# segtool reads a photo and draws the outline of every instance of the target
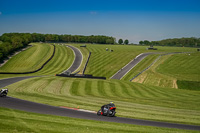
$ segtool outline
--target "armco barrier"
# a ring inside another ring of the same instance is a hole
[[[36,70],[27,72],[0,72],[0,74],[28,74],[37,72],[41,70],[54,56],[55,54],[55,45],[52,46],[54,46],[54,50],[52,55],[40,68]]]
[[[89,52],[89,55],[84,68],[83,70],[83,74],[84,74],[88,63],[91,55],[91,52]]]
[[[62,74],[56,74],[56,76],[66,77],[75,78],[84,78],[97,79],[102,79],[106,80],[106,77],[95,77],[91,75],[78,75],[72,74],[68,75]]]

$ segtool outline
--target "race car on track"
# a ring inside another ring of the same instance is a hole
[[[99,115],[100,117],[100,115],[114,117],[116,113],[115,109],[116,110],[115,104],[114,106],[113,102],[111,102],[109,103],[111,104],[103,105],[99,111],[98,110],[97,115]]]
[[[2,97],[7,96],[8,90],[9,89],[1,89],[0,93],[0,97]]]

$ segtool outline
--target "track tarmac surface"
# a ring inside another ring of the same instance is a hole
[[[131,124],[137,125],[152,126],[160,127],[173,128],[183,129],[192,130],[200,130],[200,126],[190,125],[181,124],[162,122],[152,121],[148,120],[134,119],[119,117],[110,117],[98,116],[94,113],[87,112],[71,109],[64,108],[47,105],[33,102],[19,99],[11,97],[0,97],[0,107],[2,107],[20,110],[30,112],[38,113],[43,114],[47,114],[61,116],[65,116],[69,117],[85,119],[92,120],[102,121],[113,122]],[[15,77],[17,78],[13,78],[0,80],[0,88],[5,87],[16,82],[29,78],[33,78],[31,77]]]
[[[81,64],[82,62],[83,57],[81,52],[80,51],[80,50],[75,47],[68,45],[67,47],[71,48],[73,50],[75,57],[74,61],[71,67],[64,72],[64,73],[68,71],[72,73],[73,72],[77,70]]]
[[[134,67],[142,60],[147,56],[150,54],[153,54],[151,53],[143,53],[139,55],[125,66],[110,78],[113,79],[119,79],[119,81],[122,77],[123,79],[123,75],[124,76]]]

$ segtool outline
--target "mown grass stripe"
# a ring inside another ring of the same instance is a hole
[[[107,96],[112,97],[116,97],[115,91],[115,87],[112,85],[111,84],[113,83],[108,82],[104,82],[104,92],[105,92]]]
[[[130,86],[126,86],[128,85],[123,83],[123,82],[116,82],[120,88],[121,89],[121,93],[126,97],[134,97],[133,93],[134,95],[134,91],[133,91],[128,87]]]
[[[79,85],[78,94],[82,96],[86,96],[85,90],[85,86],[86,82],[83,80],[79,80]]]
[[[92,95],[92,93],[91,88],[92,90],[91,85],[92,87],[92,81],[87,80],[85,84],[85,93],[88,95]]]
[[[0,71],[6,73],[14,73],[18,74],[22,73],[26,74],[29,73],[33,73],[42,69],[46,64],[54,55],[54,46],[53,46],[49,44],[41,44],[43,45],[34,44],[34,47],[32,47],[28,49],[27,50],[20,53],[12,58],[2,67],[0,67]]]
[[[63,46],[57,45],[55,45],[56,47],[55,57],[44,67],[45,68],[35,74],[36,75],[54,75],[63,71],[67,69],[71,64],[73,60],[73,56],[75,55],[72,54],[72,50]]]
[[[147,94],[146,91],[145,91],[138,86],[134,84],[127,83],[128,87],[129,86],[132,91],[134,91],[134,94],[139,95],[137,96],[141,97],[145,98]]]
[[[102,96],[107,96],[104,88],[104,82],[100,80],[98,81],[97,82],[98,93]]]
[[[79,95],[78,91],[79,89],[79,85],[80,81],[78,80],[74,80],[76,81],[73,81],[70,91],[71,95]]]
[[[98,90],[98,86],[99,88],[98,84],[98,80],[94,80],[92,83],[93,86],[91,90],[92,94],[92,95],[96,97],[101,96],[101,95]]]

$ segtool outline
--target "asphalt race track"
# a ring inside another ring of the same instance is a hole
[[[123,75],[124,76],[134,67],[143,59],[150,54],[153,54],[151,53],[143,53],[139,55],[128,64],[124,67],[111,77],[111,79],[119,79],[119,81],[122,77],[123,79]]]
[[[139,125],[152,126],[161,127],[174,128],[192,130],[200,130],[200,126],[190,125],[179,124],[163,122],[159,122],[146,120],[134,119],[118,117],[113,117],[97,116],[96,113],[85,112],[77,110],[64,108],[47,105],[19,99],[10,97],[0,97],[0,107],[2,107],[20,110],[24,111],[37,113],[44,114],[56,115],[61,116],[65,116],[69,117],[85,119],[92,120],[104,121],[111,122],[123,123],[130,124]],[[13,78],[0,80],[0,88],[1,88],[24,79],[30,78],[32,77],[15,77],[17,78]]]
[[[17,77],[4,79],[0,79],[0,88],[2,88],[9,85],[22,80],[35,77],[37,76],[27,76],[25,77]]]
[[[76,48],[72,46],[68,45],[68,47],[72,49],[74,53],[75,57],[75,59],[71,67],[64,72],[64,73],[68,71],[72,73],[73,72],[77,70],[81,64],[82,62],[83,57],[82,54],[79,49]]]

